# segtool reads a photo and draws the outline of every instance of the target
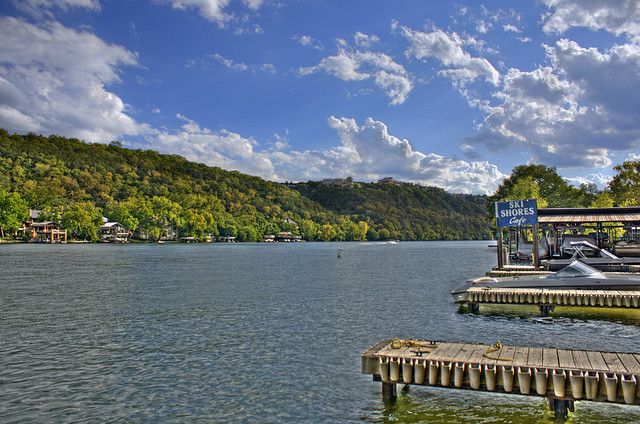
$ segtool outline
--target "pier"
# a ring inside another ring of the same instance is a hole
[[[547,398],[557,417],[566,417],[568,410],[573,411],[575,401],[605,402],[640,406],[640,354],[575,350],[535,347],[505,346],[498,342],[493,345],[392,339],[382,341],[362,353],[362,373],[372,375],[374,380],[382,382],[382,395],[385,402],[396,399],[396,384],[423,385],[444,388],[490,392]]]
[[[543,289],[521,288],[503,288],[471,287],[456,299],[456,303],[465,304],[471,312],[477,313],[481,304],[534,305],[539,306],[542,316],[547,316],[557,306],[615,308],[623,308],[640,309],[640,291],[590,290]]]

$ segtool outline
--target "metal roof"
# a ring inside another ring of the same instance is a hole
[[[634,223],[640,223],[640,207],[612,207],[610,208],[542,208],[538,210],[538,222],[550,224],[555,223],[592,223],[611,222]]]

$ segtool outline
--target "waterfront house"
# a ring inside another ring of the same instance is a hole
[[[298,235],[295,235],[291,232],[286,231],[288,232],[279,232],[275,237],[275,241],[278,242],[298,242],[302,241],[302,237]]]
[[[274,242],[275,240],[275,235],[271,234],[267,235],[264,235],[263,237],[263,241],[266,242]]]
[[[128,243],[129,233],[125,226],[117,222],[106,222],[98,229],[98,234],[101,241],[105,242]]]
[[[61,225],[59,222],[51,221],[45,222],[32,222],[29,229],[30,233],[30,242],[53,243],[67,243],[67,230],[61,229]]]

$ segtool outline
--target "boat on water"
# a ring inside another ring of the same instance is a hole
[[[494,278],[490,277],[484,277],[467,281],[467,283],[451,292],[455,300],[462,300],[467,290],[472,287],[501,288],[561,289],[574,290],[640,290],[640,275],[634,274],[613,274],[600,271],[578,260],[574,260],[570,264],[559,271],[543,276],[532,275],[528,276],[518,276]]]
[[[605,249],[598,248],[597,246],[585,240],[573,242],[570,245],[574,252],[572,257],[568,259],[551,259],[542,261],[542,265],[548,270],[553,271],[558,271],[572,263],[573,261],[578,260],[600,271],[628,271],[630,265],[640,265],[640,258],[624,257],[619,257]],[[593,257],[588,255],[594,255]]]

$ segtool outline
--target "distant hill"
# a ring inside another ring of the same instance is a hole
[[[369,238],[376,238],[382,231],[387,238],[386,229],[391,238],[404,240],[461,239],[483,239],[490,238],[491,232],[486,212],[487,196],[452,194],[435,187],[428,187],[386,179],[376,183],[364,183],[354,182],[348,179],[336,179],[327,181],[291,184],[287,185],[303,195],[335,213],[350,216],[352,220],[368,220],[370,227]]]
[[[103,144],[88,144],[82,141],[58,136],[11,135],[0,128],[0,191],[18,193],[31,208],[42,210],[45,217],[60,220],[74,237],[92,239],[103,215],[126,225],[131,229],[143,229],[153,237],[159,237],[168,226],[178,229],[180,235],[203,239],[206,235],[235,236],[241,241],[262,240],[263,235],[286,231],[298,233],[308,240],[416,239],[470,239],[487,238],[490,234],[485,212],[486,197],[450,194],[440,189],[401,183],[350,184],[314,182],[286,185],[264,180],[260,178],[188,161],[181,156],[160,154],[154,151],[125,149],[119,143]]]

